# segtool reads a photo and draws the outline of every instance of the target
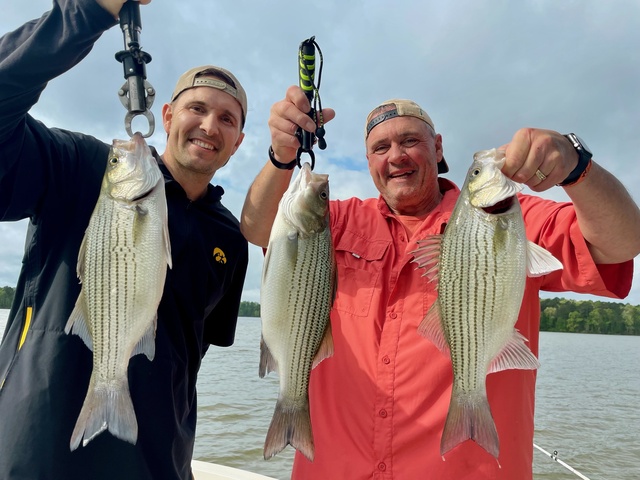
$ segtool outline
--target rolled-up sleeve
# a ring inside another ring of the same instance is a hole
[[[555,292],[567,291],[616,298],[625,298],[630,291],[633,275],[633,260],[615,264],[595,264],[579,226],[575,210],[570,202],[556,202],[522,194],[520,198],[527,231],[527,238],[547,250],[563,263],[563,269],[552,273],[541,278],[540,290]]]

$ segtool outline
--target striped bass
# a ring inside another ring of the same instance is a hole
[[[475,441],[496,458],[499,454],[499,439],[486,394],[485,382],[487,374],[508,369],[535,369],[539,367],[538,360],[525,344],[526,339],[514,327],[518,318],[527,276],[539,276],[562,268],[562,264],[543,248],[527,240],[522,212],[516,193],[523,188],[500,172],[505,160],[504,151],[493,149],[476,153],[444,233],[421,241],[414,260],[419,266],[428,268],[425,275],[438,282],[438,297],[419,327],[419,333],[429,339],[452,360],[453,376],[452,396],[441,440],[442,455],[469,438]]]
[[[155,354],[155,334],[158,306],[162,295],[167,269],[171,262],[164,180],[157,163],[143,137],[137,132],[130,141],[114,140],[109,155],[100,193],[80,248],[77,265],[77,273],[82,285],[78,299],[65,328],[65,332],[79,335],[93,352],[93,368],[87,394],[70,441],[70,449],[75,451],[82,439],[84,447],[96,436],[106,430],[119,439],[135,444],[137,440],[138,426],[129,390],[127,371],[130,357],[143,352],[151,361]]]
[[[336,274],[335,259],[329,225],[329,193],[328,174],[314,174],[306,162],[281,199],[271,232],[263,267],[261,290],[261,309],[262,331],[259,373],[260,377],[271,371],[278,371],[280,384],[279,395],[265,441],[264,458],[269,459],[290,444],[312,461],[314,456],[314,447],[309,408],[308,388],[311,369],[322,360],[333,354],[333,342],[331,334],[329,316],[335,294]]]

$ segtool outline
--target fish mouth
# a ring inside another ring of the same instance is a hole
[[[136,145],[138,145],[142,146],[146,144],[146,142],[144,138],[140,132],[135,132],[131,139]]]
[[[507,212],[513,205],[515,201],[516,196],[512,196],[502,200],[491,206],[483,207],[482,210],[489,214],[496,215],[502,214]]]

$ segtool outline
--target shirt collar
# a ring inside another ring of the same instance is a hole
[[[438,184],[440,191],[443,195],[441,202],[428,214],[428,216],[441,215],[446,214],[447,219],[451,212],[460,192],[459,188],[451,181],[445,178],[438,177]],[[386,218],[396,216],[390,209],[381,194],[378,198],[378,208],[381,214]]]
[[[181,191],[186,196],[183,188],[173,177],[155,148],[151,146],[150,148],[153,155],[157,161],[160,169],[164,177],[166,189],[172,189]],[[208,184],[206,193],[204,197],[200,198],[197,202],[213,203],[220,202],[224,192],[224,188],[218,185]]]

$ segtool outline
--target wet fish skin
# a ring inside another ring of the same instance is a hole
[[[431,340],[444,353],[452,357],[453,383],[450,405],[441,441],[442,456],[467,439],[473,439],[495,458],[499,457],[499,439],[486,394],[486,374],[508,369],[535,369],[539,367],[538,361],[525,344],[526,339],[515,328],[524,292],[527,276],[539,276],[562,268],[562,264],[544,249],[527,240],[522,213],[516,194],[523,187],[504,176],[500,169],[504,164],[504,152],[495,149],[477,152],[447,226],[443,234],[425,239],[416,251],[415,263],[427,269],[425,275],[438,282],[438,297],[419,327],[419,333]]]
[[[163,292],[167,266],[171,267],[171,259],[166,202],[163,176],[143,137],[137,132],[131,140],[114,140],[111,147],[100,193],[82,242],[78,258],[77,272],[82,288],[65,328],[65,332],[79,335],[93,352],[93,368],[87,393],[70,441],[70,450],[75,450],[82,443],[84,447],[96,436],[106,430],[119,439],[135,444],[137,440],[138,426],[129,390],[127,370],[130,357],[143,352],[151,361],[155,354],[155,332],[158,306]]]
[[[315,365],[333,354],[333,344],[330,327],[329,315],[335,294],[336,278],[335,259],[329,225],[329,192],[328,175],[312,173],[306,162],[281,199],[272,229],[264,262],[261,289],[261,307],[262,331],[259,373],[261,378],[271,371],[278,371],[280,385],[278,398],[265,440],[264,459],[271,458],[290,444],[312,461],[314,456],[314,446],[309,407],[308,390],[310,372]]]

